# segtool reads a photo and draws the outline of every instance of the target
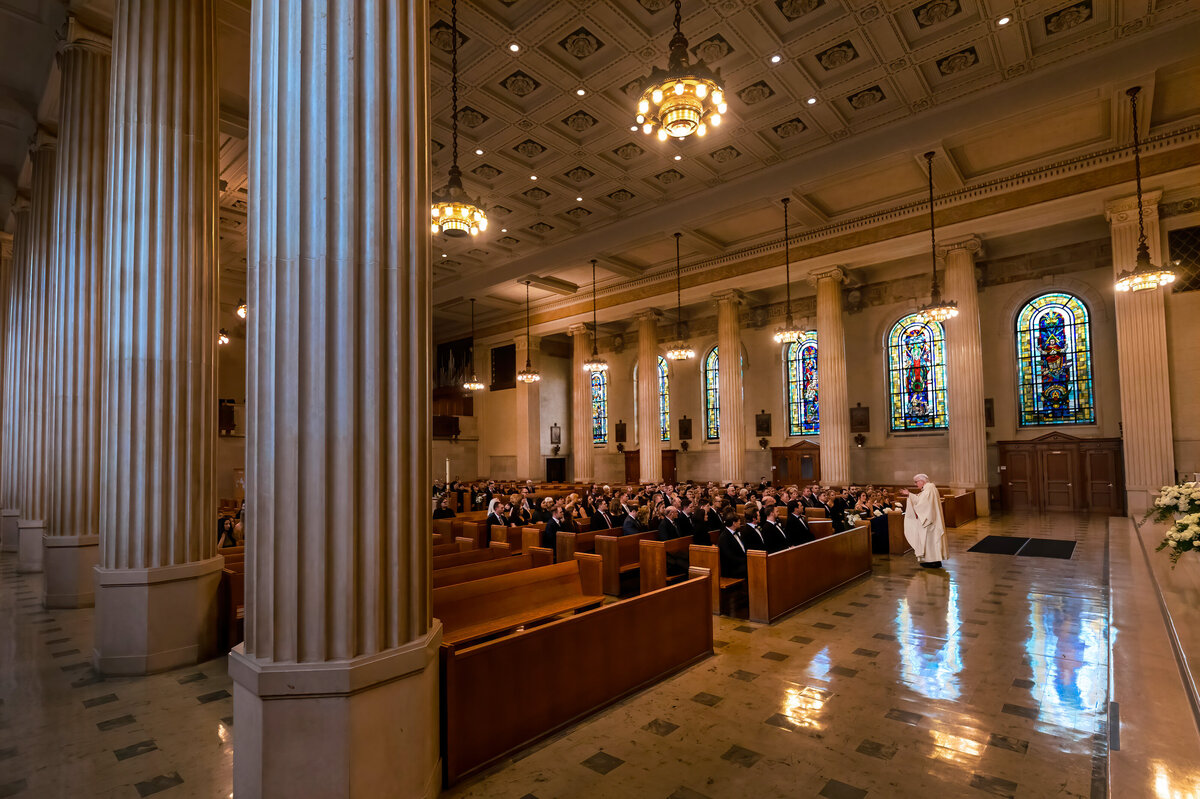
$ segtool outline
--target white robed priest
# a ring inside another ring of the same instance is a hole
[[[912,547],[920,565],[926,568],[940,568],[942,559],[948,558],[945,529],[938,489],[926,474],[918,474],[913,477],[918,493],[910,493],[905,489],[900,492],[908,498],[905,511],[904,529],[905,537]]]

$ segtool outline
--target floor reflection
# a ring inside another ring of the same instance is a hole
[[[1107,623],[1104,617],[1090,613],[1091,604],[1069,596],[1029,593],[1027,597],[1030,632],[1024,645],[1035,684],[1044,688],[1040,696],[1039,720],[1090,734],[1096,730],[1098,716],[1107,701]]]
[[[909,583],[907,595],[899,600],[895,622],[900,643],[901,679],[927,698],[952,701],[960,698],[959,674],[963,667],[961,622],[958,585],[954,577],[943,572],[918,573]],[[913,615],[916,607],[945,602],[945,612],[932,615],[927,623],[922,616]],[[926,649],[939,639],[946,641],[934,653]]]

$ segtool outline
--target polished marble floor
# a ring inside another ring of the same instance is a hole
[[[676,797],[827,797],[1105,797],[1109,624],[1106,565],[1108,533],[1106,518],[1066,514],[982,519],[950,534],[951,557],[944,571],[924,571],[909,557],[876,557],[874,574],[771,626],[716,619],[717,655],[448,791],[452,797]],[[0,556],[0,797],[229,797],[231,791],[232,691],[224,659],[147,678],[103,679],[90,670],[92,610],[46,611],[40,607],[40,576],[16,574],[13,555]],[[1079,542],[1071,560],[966,553],[967,548],[987,534],[1070,538]]]

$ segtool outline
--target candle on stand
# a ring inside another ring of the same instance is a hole
[[[450,481],[450,460],[448,456],[445,461],[446,465],[446,472],[445,483],[448,488]]]

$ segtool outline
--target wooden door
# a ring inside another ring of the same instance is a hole
[[[661,467],[662,481],[666,483],[675,483],[677,480],[676,471],[676,450],[670,449],[665,449],[661,451]]]
[[[561,457],[553,457],[551,458],[546,458],[546,481],[553,483],[566,481],[566,459]]]
[[[1076,450],[1072,448],[1042,449],[1040,467],[1043,505],[1043,509],[1049,511],[1069,511],[1075,509]]]
[[[624,452],[625,462],[625,483],[631,485],[636,485],[640,483],[640,469],[639,450],[628,450]]]
[[[1088,509],[1094,512],[1101,512],[1111,515],[1119,515],[1123,513],[1123,493],[1120,489],[1120,454],[1115,447],[1108,446],[1101,448],[1085,448],[1082,453],[1085,484]]]
[[[1007,450],[1002,453],[1002,463],[1005,473],[1004,492],[1006,499],[1007,510],[1029,510],[1038,508],[1037,486],[1035,482],[1033,453],[1026,450]]]

